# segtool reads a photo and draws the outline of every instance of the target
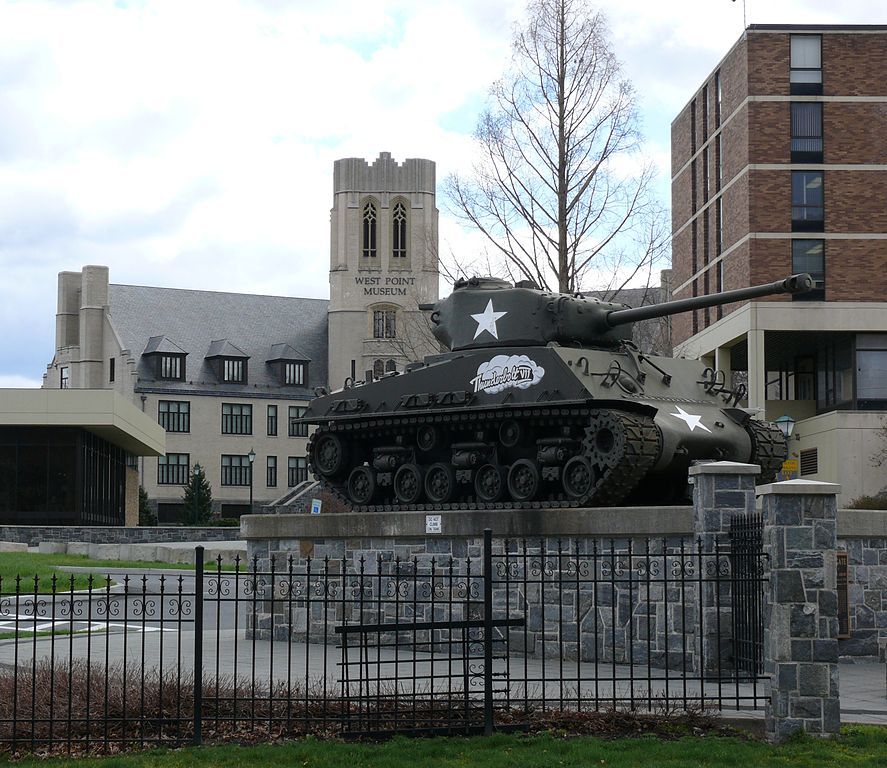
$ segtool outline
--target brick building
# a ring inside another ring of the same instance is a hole
[[[747,406],[761,411],[771,420],[787,414],[797,422],[789,449],[803,476],[842,483],[841,503],[863,494],[876,494],[887,486],[887,472],[869,461],[883,444],[877,430],[887,415],[887,142],[887,26],[750,25],[672,123],[673,297],[682,298],[768,282],[795,272],[810,272],[818,282],[815,292],[800,296],[780,296],[675,316],[672,324],[676,354],[704,358],[748,386]]]

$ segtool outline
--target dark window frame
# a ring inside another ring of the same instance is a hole
[[[70,388],[70,366],[60,366],[60,378],[59,389],[66,389]]]
[[[378,255],[378,210],[374,201],[367,200],[362,209],[362,232],[361,251],[363,259],[376,259]]]
[[[186,360],[184,354],[170,354],[162,353],[157,355],[157,377],[159,380],[182,381],[185,379]]]
[[[823,123],[823,102],[791,102],[790,107],[790,159],[792,163],[822,163],[824,154]]]
[[[268,405],[266,409],[266,426],[267,436],[277,436],[278,432],[278,405]]]
[[[812,34],[792,34],[789,39],[790,89],[790,95],[819,95],[823,94],[822,57],[822,35]],[[808,67],[796,66],[792,61],[792,41],[797,38],[818,39],[819,55],[819,67]],[[818,81],[809,81],[800,79],[796,81],[794,75],[807,72],[819,72]]]
[[[266,459],[266,487],[277,487],[277,457],[274,455],[269,455]]]
[[[221,454],[221,486],[230,487],[248,487],[251,483],[251,466],[248,455],[230,454]]]
[[[252,404],[232,403],[222,403],[221,416],[221,433],[228,435],[252,435]]]
[[[373,309],[373,338],[378,339],[392,339],[397,338],[397,309]]]
[[[406,259],[408,254],[407,239],[407,227],[408,219],[406,205],[401,201],[397,201],[394,206],[392,213],[392,259]]]
[[[158,400],[158,423],[164,428],[166,432],[177,433],[190,433],[190,401]],[[175,406],[174,410],[171,406]]]
[[[818,238],[792,238],[791,243],[792,273],[809,272],[814,279],[815,283],[814,289],[805,293],[794,294],[792,298],[797,301],[823,300],[825,296],[826,284],[826,261],[825,240]],[[812,270],[808,268],[809,262],[802,264],[798,263],[796,259],[802,257],[810,258],[809,248],[811,244],[818,244],[821,248],[820,270]],[[809,250],[805,253],[796,253],[796,249],[806,245]]]
[[[820,170],[792,170],[791,175],[792,217],[792,232],[824,232],[824,173]],[[819,200],[812,203],[808,202],[808,193],[811,177],[819,179]]]
[[[295,419],[301,418],[307,410],[307,406],[294,406],[290,405],[288,411],[288,433],[289,437],[308,437],[308,425],[295,423]]]
[[[305,386],[307,381],[307,363],[303,361],[284,361],[282,365],[282,379],[284,386]]]
[[[288,487],[292,488],[308,479],[308,475],[307,458],[303,457],[288,457],[287,476]]]
[[[164,456],[158,457],[157,466],[157,481],[158,485],[187,485],[190,474],[190,454],[186,453],[169,453]],[[175,462],[170,463],[170,457],[177,457]],[[184,456],[184,462],[180,461]]]
[[[231,357],[226,357],[221,360],[222,381],[230,383],[246,383],[247,379],[247,360],[243,358]]]

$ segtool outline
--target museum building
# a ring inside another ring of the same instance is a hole
[[[188,519],[182,504],[183,489],[195,464],[203,466],[212,489],[215,513],[232,518],[285,497],[309,479],[306,455],[308,428],[297,421],[318,388],[339,388],[349,380],[385,375],[435,350],[418,305],[438,298],[437,223],[434,162],[410,158],[399,164],[386,152],[371,163],[357,157],[334,162],[329,300],[112,284],[107,266],[92,266],[59,275],[55,353],[44,377],[44,389],[114,390],[165,430],[165,452],[137,459],[139,479],[163,523]]]

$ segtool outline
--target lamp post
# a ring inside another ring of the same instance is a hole
[[[783,415],[775,420],[775,423],[780,430],[787,441],[792,435],[796,422],[791,416]]]
[[[249,513],[253,514],[253,465],[256,457],[256,453],[252,447],[247,456],[249,461],[250,475],[250,483],[249,488],[250,492],[249,499]]]

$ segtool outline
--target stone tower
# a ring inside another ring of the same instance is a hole
[[[363,379],[368,370],[377,375],[393,370],[401,370],[408,361],[417,360],[437,349],[419,304],[438,300],[438,217],[435,188],[435,162],[423,159],[408,159],[399,164],[385,151],[371,164],[360,158],[343,158],[334,163],[334,198],[331,213],[331,247],[329,323],[329,386],[339,390],[348,378]]]

